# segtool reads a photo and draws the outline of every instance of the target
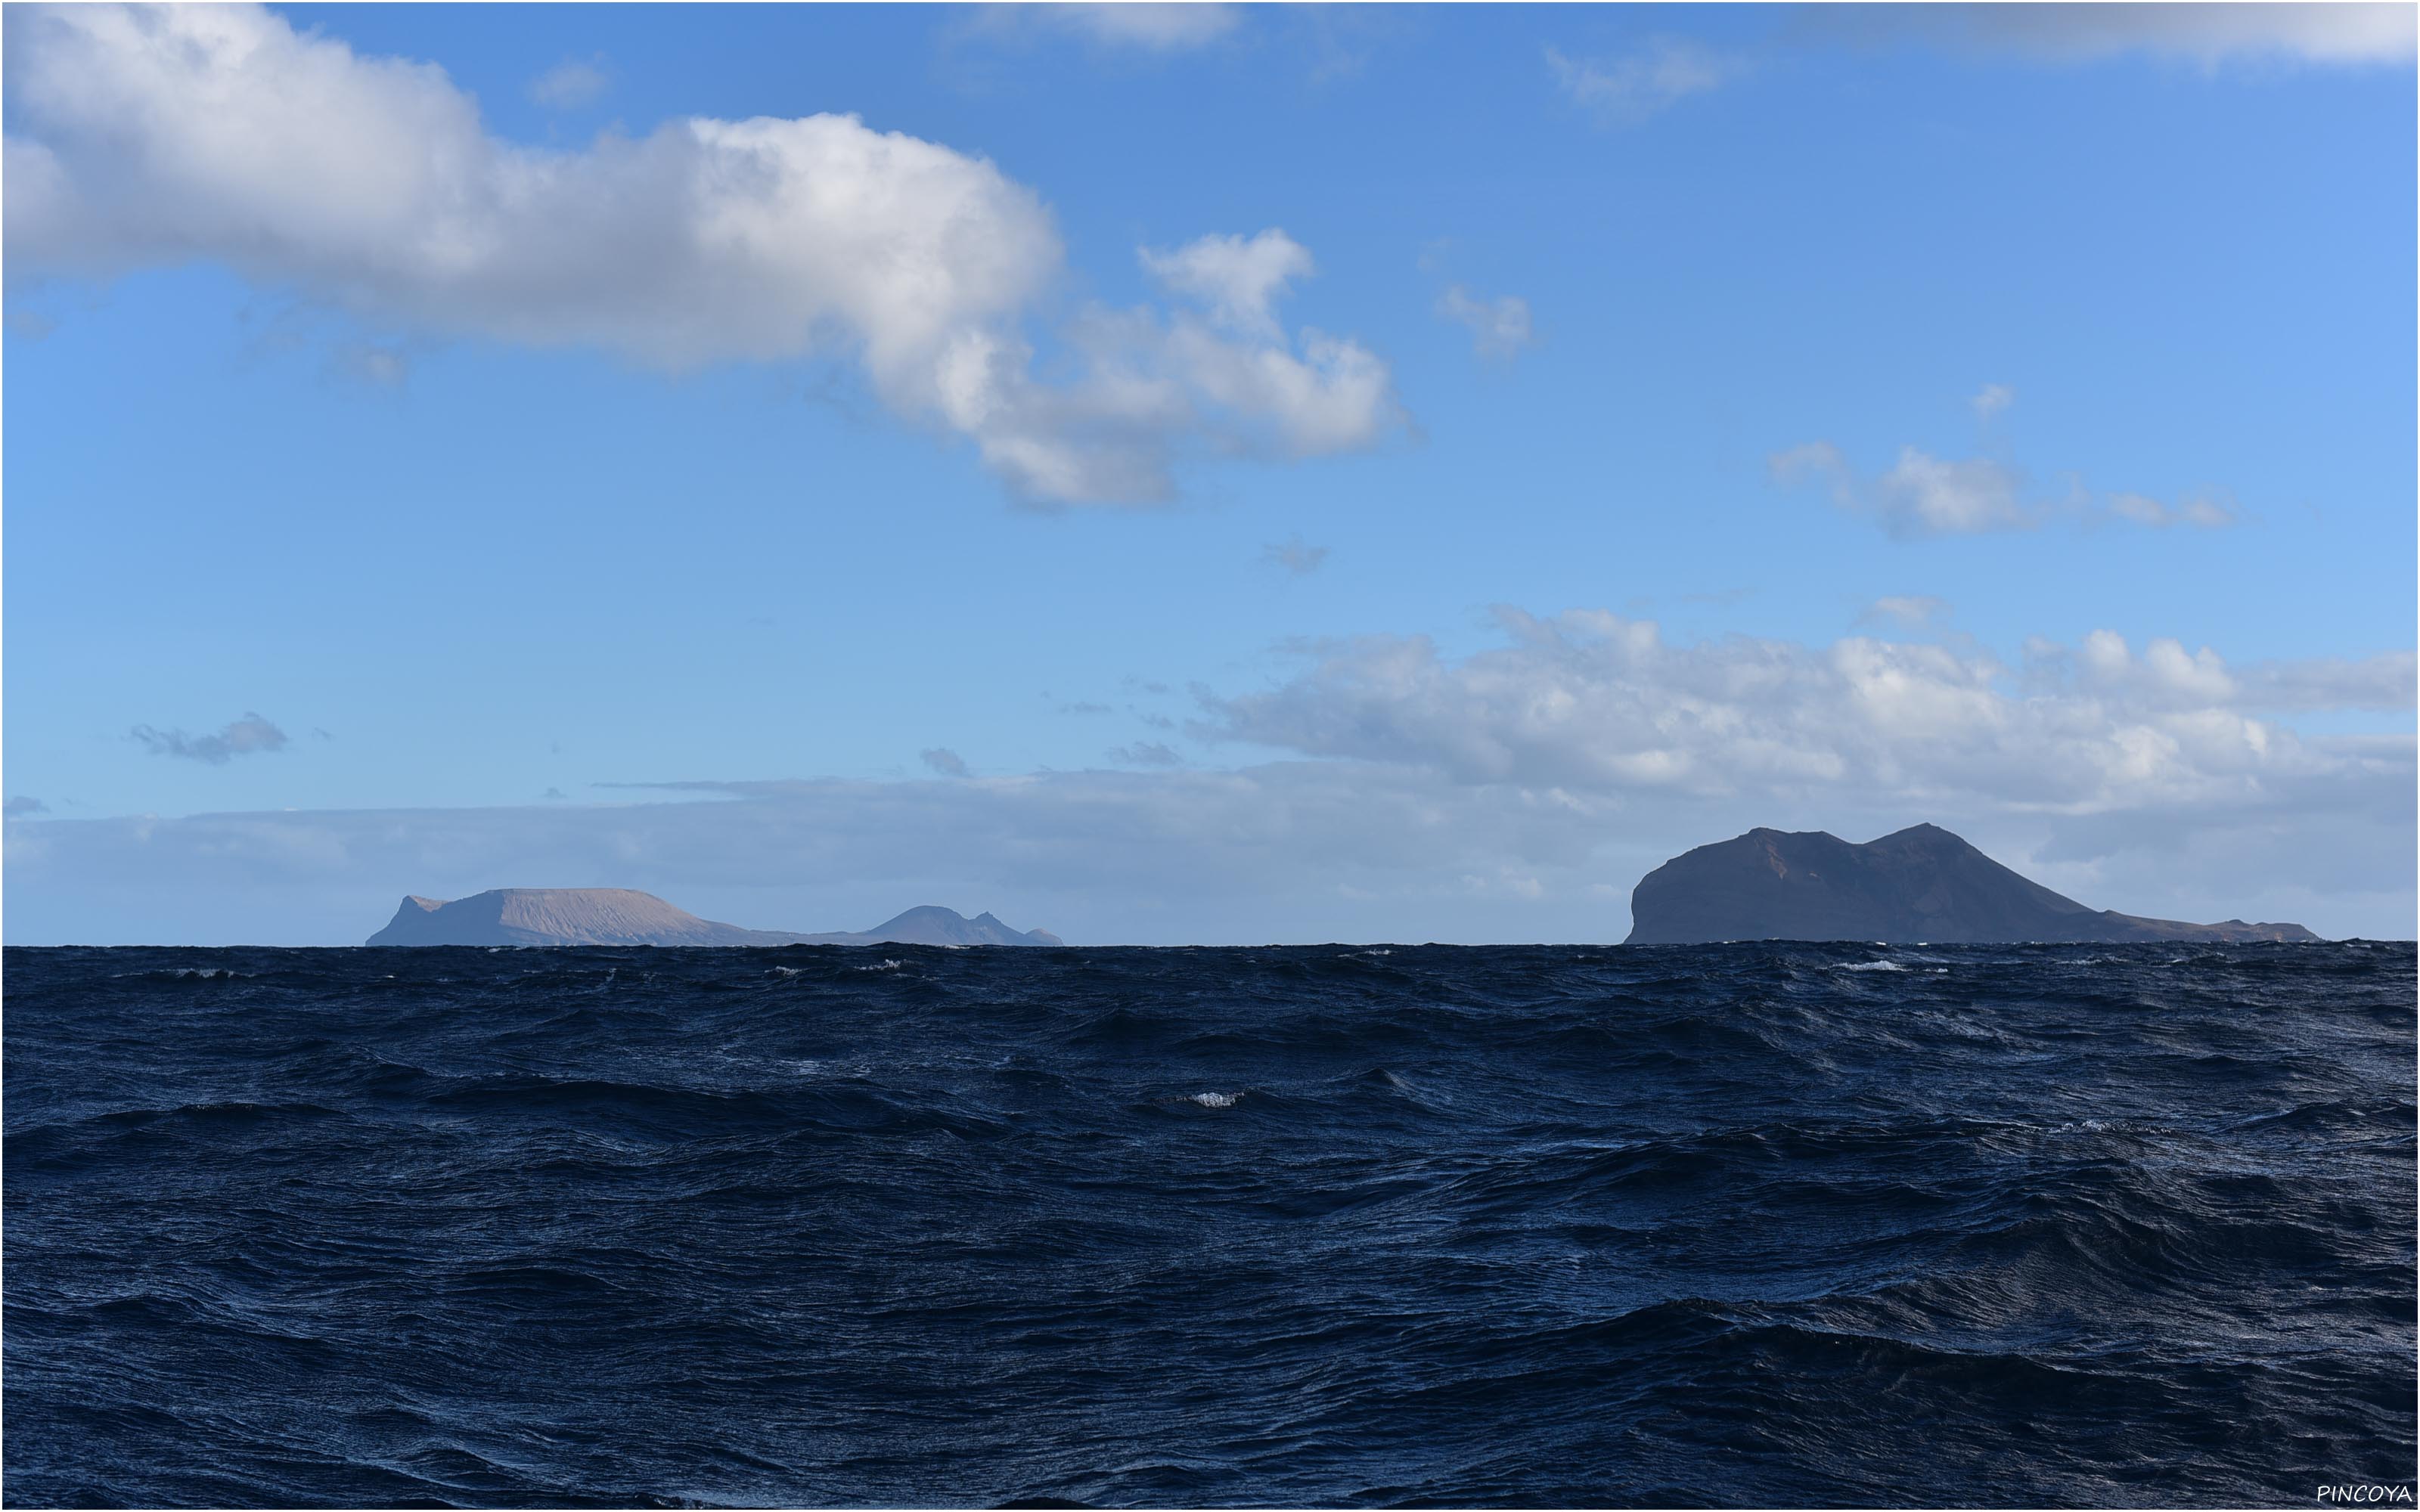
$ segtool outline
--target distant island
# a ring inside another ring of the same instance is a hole
[[[760,947],[796,945],[1063,946],[1063,940],[1044,931],[1015,932],[987,911],[970,919],[944,906],[916,906],[868,931],[811,933],[752,930],[699,918],[647,893],[620,888],[503,888],[450,902],[407,895],[392,921],[365,942],[371,946],[651,946]]]
[[[1823,832],[1785,832],[1765,828],[1686,852],[1651,872],[1633,891],[1631,944],[1700,944],[1763,939],[1942,944],[2317,941],[2319,937],[2298,924],[2229,921],[2206,925],[2097,911],[2024,878],[1944,828],[1923,823],[1860,845]]]

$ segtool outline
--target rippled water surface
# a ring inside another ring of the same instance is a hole
[[[14,1504],[999,1504],[1019,1499],[1169,1504],[2310,1504],[2319,1484],[2414,1476],[2414,956],[2411,946],[1961,948],[546,950],[10,949],[6,954],[5,1493]]]

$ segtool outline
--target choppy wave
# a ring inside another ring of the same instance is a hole
[[[19,1504],[2306,1504],[2319,1484],[2411,1482],[2414,1473],[2414,955],[2407,944],[2314,947],[1046,949],[7,951],[6,1491]]]

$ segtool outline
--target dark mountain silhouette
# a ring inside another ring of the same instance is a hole
[[[986,912],[971,921],[947,908],[927,906],[911,909],[867,932],[814,933],[752,930],[700,918],[651,895],[625,888],[505,888],[449,902],[407,895],[392,922],[366,941],[371,946],[775,946],[798,944],[875,945],[886,944],[1056,946],[1063,943],[1045,931],[1016,932]]]
[[[1000,945],[1004,946],[1061,946],[1065,942],[1046,931],[1015,932],[988,911],[970,919],[946,907],[927,905],[912,908],[868,932],[815,934],[801,937],[803,943],[859,945],[899,943],[947,946]]]
[[[1765,828],[1689,851],[1649,872],[1633,892],[1631,944],[1691,944],[1765,939],[1942,943],[2318,940],[2299,924],[2230,921],[2205,925],[2097,911],[2024,878],[1947,830],[1924,823],[1863,844],[1852,844],[1822,831],[1790,833]]]

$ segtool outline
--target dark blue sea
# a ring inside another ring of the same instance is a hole
[[[11,1504],[2312,1504],[2321,1485],[2410,1485],[2415,1473],[2415,951],[2363,942],[2319,946],[645,950],[9,949],[5,963],[5,1496]]]

